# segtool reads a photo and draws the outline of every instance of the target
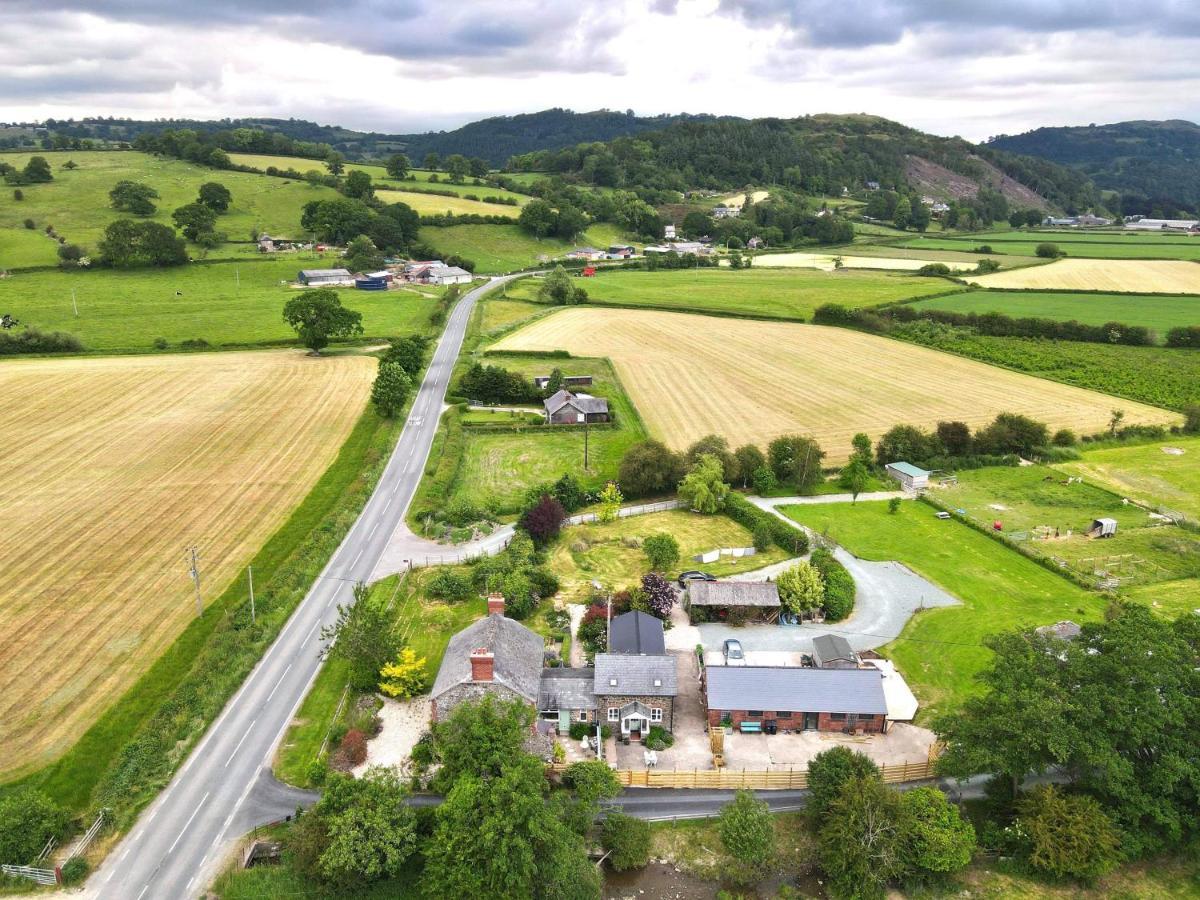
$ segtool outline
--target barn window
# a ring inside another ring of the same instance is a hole
[[[847,715],[843,713],[832,713],[829,720],[837,722],[845,721]]]
[[[747,713],[747,717],[752,718],[761,718],[763,714],[763,710],[749,710]]]

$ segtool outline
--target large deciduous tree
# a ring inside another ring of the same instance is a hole
[[[379,413],[384,417],[391,418],[403,410],[412,388],[412,383],[408,375],[398,363],[382,361],[379,365],[376,377],[372,385],[371,398]]]
[[[566,512],[559,499],[544,493],[538,500],[523,512],[520,521],[520,527],[530,535],[536,545],[544,547],[558,537],[566,517]]]
[[[770,469],[779,482],[789,484],[802,493],[810,493],[823,481],[821,462],[825,455],[814,438],[798,435],[784,435],[772,440],[768,448],[768,461]]]
[[[194,202],[178,208],[171,214],[176,226],[188,240],[198,241],[202,235],[212,232],[216,223],[217,215],[211,208],[199,202]]]
[[[302,292],[285,303],[283,314],[285,321],[295,329],[303,344],[317,354],[334,339],[345,338],[362,333],[361,313],[343,307],[336,291],[328,288],[323,288]]]
[[[394,620],[382,604],[372,601],[369,588],[362,583],[354,585],[352,603],[338,605],[338,617],[334,624],[321,629],[321,639],[327,642],[323,652],[325,656],[344,660],[349,666],[349,681],[356,690],[373,691],[378,685],[382,668],[395,658],[401,648],[401,642],[394,630]]]
[[[751,791],[739,790],[732,801],[722,808],[719,819],[718,829],[722,844],[735,864],[725,871],[734,880],[744,884],[754,882],[762,876],[775,857],[776,845],[773,821],[766,801],[757,800]]]
[[[387,158],[384,164],[388,176],[399,179],[405,179],[411,167],[411,160],[404,154],[398,153],[392,155]]]
[[[706,514],[716,513],[723,508],[730,489],[724,481],[724,470],[720,459],[712,454],[704,453],[678,485],[678,494],[688,502],[693,510]]]
[[[673,492],[683,475],[681,458],[662,443],[655,440],[646,440],[633,445],[627,450],[620,463],[618,477],[623,493],[629,497],[640,497]]]
[[[109,192],[111,206],[115,209],[140,216],[148,216],[154,214],[156,207],[152,201],[159,198],[158,192],[150,186],[129,180],[119,180]]]
[[[224,185],[217,182],[206,182],[199,187],[198,202],[208,207],[218,214],[227,211],[232,201],[231,191]]]
[[[778,576],[777,585],[781,602],[791,612],[801,614],[821,607],[824,600],[824,580],[821,572],[807,561],[801,560]]]

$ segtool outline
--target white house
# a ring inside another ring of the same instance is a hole
[[[668,240],[672,240],[676,238],[676,226],[673,224],[664,225],[664,239]]]
[[[903,461],[886,464],[885,469],[889,477],[895,479],[906,491],[915,491],[927,489],[930,472]]]

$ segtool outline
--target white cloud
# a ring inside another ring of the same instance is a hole
[[[0,58],[0,120],[105,114],[150,117],[292,116],[378,131],[403,132],[447,128],[481,117],[550,107],[635,109],[638,113],[689,112],[788,117],[818,112],[871,112],[938,133],[977,138],[1044,125],[1140,118],[1196,117],[1192,98],[1200,87],[1200,5],[1165,0],[1123,4],[1104,0],[988,0],[970,4],[949,0],[853,0],[837,5],[790,0],[487,0],[450,5],[423,0],[351,0],[339,6],[311,0],[263,7],[232,0],[175,5],[142,0],[9,0],[0,6],[5,52]]]

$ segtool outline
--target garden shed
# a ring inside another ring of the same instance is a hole
[[[907,462],[897,461],[886,465],[885,469],[889,477],[899,482],[903,489],[909,491],[925,490],[928,486],[928,480],[931,473]]]

